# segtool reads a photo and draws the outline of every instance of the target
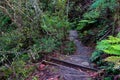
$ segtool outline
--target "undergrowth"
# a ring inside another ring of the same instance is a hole
[[[32,66],[30,69],[26,69],[26,64],[28,64],[32,62],[35,62],[41,58],[42,56],[47,54],[52,55],[52,53],[57,52],[61,53],[70,54],[74,53],[75,49],[73,42],[69,42],[67,37],[68,35],[68,31],[71,29],[76,29],[79,33],[79,35],[80,39],[87,42],[92,41],[93,43],[98,42],[96,48],[97,50],[93,53],[92,58],[91,58],[93,62],[95,62],[101,66],[104,67],[102,62],[109,62],[114,64],[107,65],[107,69],[109,70],[115,68],[115,69],[120,67],[118,66],[120,66],[118,61],[120,56],[120,33],[115,37],[113,37],[113,35],[108,37],[108,39],[105,39],[108,35],[113,34],[115,34],[115,30],[118,25],[120,20],[119,13],[119,0],[96,0],[85,2],[87,0],[83,0],[81,3],[79,0],[72,1],[68,0],[13,0],[2,0],[4,1],[0,1],[0,64],[1,68],[0,69],[0,73],[4,74],[0,79],[4,78],[6,79],[19,80],[17,79],[23,80],[29,76],[28,73],[35,69]],[[101,55],[104,55],[102,54],[115,55],[105,58],[103,61]],[[88,38],[86,39],[88,40],[84,40],[84,37]],[[98,40],[102,40],[103,41],[98,41]],[[105,79],[109,79],[109,76],[108,78]]]

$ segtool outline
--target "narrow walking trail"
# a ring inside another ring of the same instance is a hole
[[[32,75],[40,77],[39,78],[39,80],[91,80],[94,78],[90,75],[94,75],[92,74],[98,70],[94,69],[93,65],[91,64],[90,59],[89,59],[93,51],[94,50],[90,48],[85,46],[76,38],[75,39],[73,39],[75,46],[76,44],[76,50],[74,54],[75,55],[61,55],[54,57],[50,57],[46,60],[44,60],[40,65],[39,63],[40,67],[40,70],[35,72],[33,75],[32,73]],[[73,38],[76,37],[72,34],[73,36]],[[31,79],[26,79],[29,80]]]

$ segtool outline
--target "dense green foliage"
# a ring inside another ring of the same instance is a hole
[[[98,43],[97,48],[99,50],[105,51],[104,52],[109,54],[120,55],[120,38],[116,37],[109,36],[109,39],[105,40],[102,40],[102,41]]]
[[[103,51],[104,53],[106,53],[106,54],[110,54],[115,56],[111,56],[104,59],[104,61],[111,62],[111,63],[114,63],[114,67],[115,69],[119,69],[120,68],[119,60],[120,60],[120,37],[119,37],[119,32],[117,37],[109,36],[109,38],[105,40],[103,40],[99,42],[99,41],[96,47],[98,51]],[[94,58],[90,60],[93,60],[93,61],[97,59],[94,59],[96,57],[98,58],[100,55],[97,55],[97,54],[99,54],[99,53],[93,53],[93,56],[92,57]],[[97,55],[97,56],[96,55]]]
[[[103,62],[98,60],[103,58],[99,57],[104,53],[120,56],[120,35],[119,31],[115,31],[119,28],[120,24],[119,25],[120,19],[120,4],[119,0],[71,0],[18,0],[2,0],[4,1],[0,1],[0,63],[1,69],[0,67],[0,72],[5,72],[5,78],[15,80],[19,78],[23,80],[27,77],[29,72],[33,70],[35,68],[31,67],[27,72],[25,67],[26,63],[36,62],[38,60],[43,56],[46,55],[52,55],[52,53],[58,53],[71,54],[75,51],[75,47],[73,43],[73,42],[68,41],[68,36],[69,30],[74,29],[76,29],[79,33],[79,37],[84,44],[85,42],[85,45],[91,45],[87,43],[96,44],[94,43],[98,42],[97,45],[96,49],[97,49],[93,54],[91,60],[101,64]],[[14,78],[10,78],[12,77],[14,72],[16,74]],[[118,34],[117,37],[113,37],[117,32]],[[109,35],[111,35],[108,39],[104,39]],[[110,61],[108,60],[112,58],[107,57],[109,58],[104,61]],[[114,58],[113,62],[117,60],[115,59]],[[116,57],[117,59],[120,57]],[[7,66],[10,65],[9,67]]]
[[[108,19],[110,15],[111,17],[115,15],[114,13],[117,12],[117,7],[118,9],[119,3],[115,0],[108,0],[110,1],[104,0],[98,0],[94,1],[94,2],[90,7],[88,10],[89,11],[84,14],[83,13],[83,18],[80,22],[79,20],[78,29],[79,30],[83,28],[87,25],[93,23],[95,23],[100,17],[102,21],[102,19],[105,20],[105,21],[100,23],[103,23],[106,21],[109,21]],[[101,24],[99,25],[103,26]],[[97,26],[99,26],[98,24]],[[112,13],[109,13],[110,12]],[[118,15],[119,17],[119,14]]]
[[[9,79],[12,74],[15,73],[16,75],[14,79],[16,80],[17,79],[23,80],[27,77],[29,70],[26,70],[25,67],[26,62],[30,63],[34,60],[35,61],[40,58],[41,58],[42,55],[47,55],[45,54],[51,53],[55,51],[61,51],[61,47],[63,42],[64,39],[65,41],[67,34],[68,29],[69,31],[69,24],[67,16],[67,12],[66,0],[62,1],[61,0],[57,1],[43,1],[43,0],[39,2],[38,0],[34,0],[18,1],[11,1],[13,0],[8,1],[4,0],[6,1],[0,1],[0,42],[0,65],[4,66],[1,69],[2,72],[5,72],[5,77]],[[3,65],[7,63],[11,64],[11,67],[9,68],[5,65]],[[69,51],[65,48],[66,53],[67,53],[71,52]],[[6,3],[5,7],[4,4],[4,3]],[[20,61],[17,59],[20,58]],[[15,71],[13,70],[15,67]],[[63,49],[62,53],[64,51]]]
[[[9,51],[7,52],[14,53],[21,52],[21,54],[23,50],[23,52],[26,50],[30,50],[34,53],[47,52],[51,52],[56,49],[56,50],[59,49],[61,44],[62,44],[62,40],[66,38],[66,33],[69,28],[69,24],[65,10],[66,10],[66,6],[65,5],[66,1],[60,1],[52,2],[51,0],[49,5],[47,5],[47,1],[42,1],[38,6],[38,3],[33,0],[34,1],[30,0],[32,1],[21,1],[23,2],[17,1],[11,2],[13,1],[7,1],[9,8],[10,6],[17,7],[10,10],[15,9],[13,13],[11,12],[9,13],[9,17],[5,15],[2,14],[1,21],[1,32],[3,32],[4,27],[3,26],[7,24],[10,19],[10,18],[14,20],[11,21],[11,25],[14,22],[16,25],[17,27],[14,31],[14,27],[9,26],[10,24],[6,27],[10,27],[13,31],[7,31],[10,29],[5,29],[6,31],[3,35],[2,33],[0,39],[1,41],[0,47],[1,46],[0,50],[4,52]],[[7,8],[7,6],[2,6],[4,7],[9,11],[10,9]],[[16,17],[14,19],[10,17],[11,16]],[[34,6],[34,5],[38,7],[36,9]],[[55,7],[55,9],[53,5],[57,6]],[[46,9],[50,7],[52,8],[48,9]],[[12,15],[15,14],[17,14],[14,16]],[[54,9],[56,10],[51,10]],[[19,17],[19,21],[18,19]],[[10,3],[12,4],[9,4]]]

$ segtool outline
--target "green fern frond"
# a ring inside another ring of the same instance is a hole
[[[104,50],[110,47],[111,46],[108,42],[107,40],[103,40],[103,41],[96,43],[99,44],[95,47],[99,50]]]
[[[97,8],[102,5],[107,1],[105,0],[95,0],[95,1],[91,6],[90,8],[92,9]]]
[[[86,19],[91,19],[89,20],[94,19],[95,19],[99,17],[100,15],[100,11],[93,10],[89,11],[89,12],[84,14],[83,17]]]
[[[106,53],[109,54],[120,55],[120,50],[116,50],[112,48],[110,49],[102,50]]]
[[[90,9],[98,9],[103,10],[108,8],[112,11],[115,11],[115,9],[113,9],[119,5],[117,2],[117,0],[95,0],[95,2],[91,5]]]
[[[112,49],[119,50],[120,52],[120,45],[116,44],[110,47],[114,48]]]
[[[119,62],[120,58],[119,56],[109,56],[111,57],[106,57],[108,58],[104,59],[104,61],[113,62],[114,63]]]
[[[115,37],[111,36],[109,36],[108,42],[111,43],[119,43],[120,42],[120,38]]]
[[[120,55],[120,38],[111,36],[109,36],[109,38],[105,40],[103,40],[97,43],[98,45],[96,47],[97,49],[103,51],[108,54]]]
[[[104,61],[111,62],[115,64],[114,67],[116,69],[120,68],[120,56],[109,56],[111,57],[106,57],[108,58],[104,59]]]

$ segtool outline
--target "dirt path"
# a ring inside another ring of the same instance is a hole
[[[92,72],[93,67],[90,62],[88,56],[76,55],[64,56],[66,55],[62,55],[57,58],[54,58],[58,60],[58,61],[49,60],[40,64],[39,65],[39,69],[32,74],[32,76],[36,76],[38,77],[38,80],[92,80],[93,78],[92,79],[91,74],[95,72],[94,69]],[[68,66],[64,64],[60,64],[59,59],[62,62],[73,63],[68,65]],[[83,68],[80,67],[76,67],[74,68],[72,64],[79,66],[82,66]],[[26,80],[32,80],[32,77],[29,79]],[[85,70],[84,68],[85,67]]]
[[[95,72],[93,69],[93,67],[90,62],[89,59],[93,51],[94,50],[90,48],[85,46],[77,39],[76,32],[74,31],[76,35],[75,35],[71,34],[73,35],[70,37],[73,41],[76,46],[76,51],[74,55],[67,55],[69,56],[64,55],[60,55],[57,57],[55,58],[57,59],[51,59],[53,58],[46,60],[48,61],[44,61],[44,63],[40,64],[39,63],[40,69],[40,70],[35,72],[33,75],[33,76],[37,76],[39,80],[92,80],[91,74]],[[33,80],[31,79],[26,79],[29,80]],[[44,69],[41,69],[42,68]]]

